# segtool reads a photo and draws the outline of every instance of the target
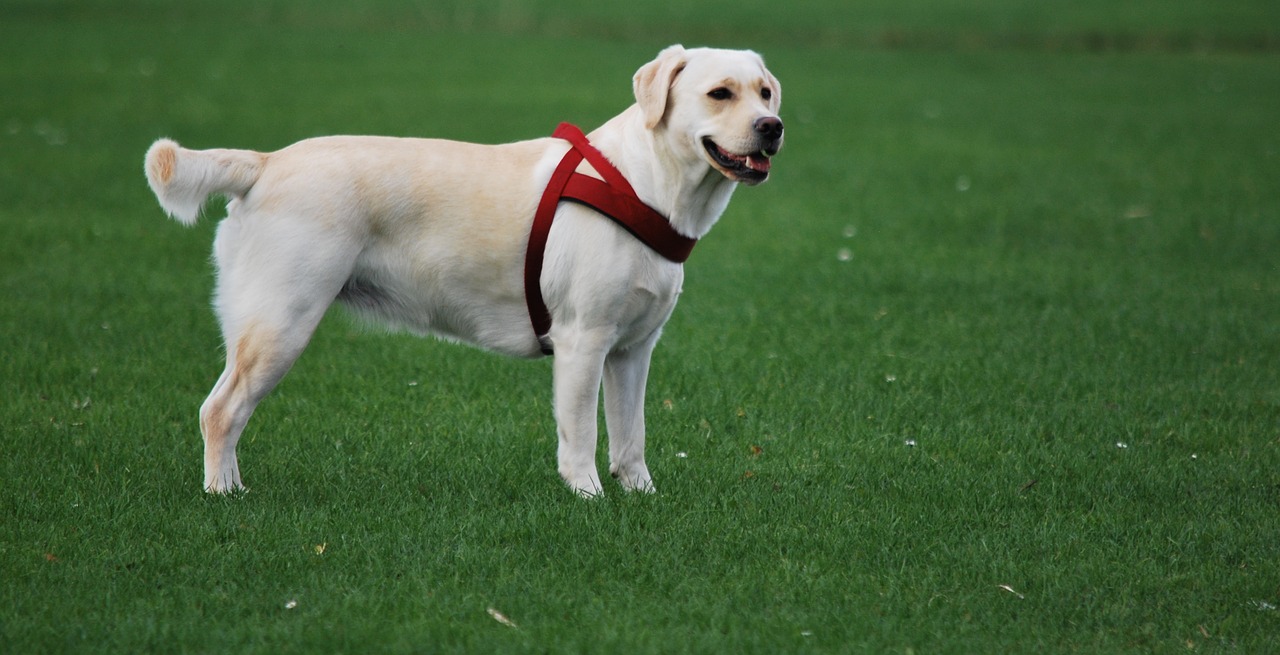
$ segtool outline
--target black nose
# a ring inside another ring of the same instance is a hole
[[[753,125],[754,130],[762,137],[770,141],[776,141],[782,137],[784,129],[783,123],[779,118],[770,116],[757,119]]]

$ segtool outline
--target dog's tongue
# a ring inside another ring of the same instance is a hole
[[[720,152],[725,158],[742,165],[757,172],[768,173],[771,167],[771,158],[762,152],[755,153],[748,155],[737,155],[729,152],[721,147]]]
[[[771,169],[771,162],[770,158],[761,154],[748,156],[746,159],[747,166],[753,170],[766,173]]]

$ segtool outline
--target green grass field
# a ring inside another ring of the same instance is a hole
[[[446,652],[965,653],[1276,652],[1280,631],[1280,5],[1273,2],[889,2],[736,3],[452,2],[0,1],[0,652]],[[544,135],[563,119],[591,128],[630,104],[630,74],[670,42],[757,48],[783,82],[787,143],[766,186],[743,190],[686,266],[685,294],[656,352],[649,384],[649,460],[660,494],[576,499],[556,476],[549,361],[518,362],[454,345],[366,330],[335,310],[284,384],[259,408],[239,448],[247,495],[205,496],[196,410],[222,368],[208,257],[219,207],[193,230],[165,219],[142,178],[142,153],[164,135],[195,147],[275,148],[321,133],[378,133],[498,142]]]

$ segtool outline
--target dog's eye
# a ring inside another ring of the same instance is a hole
[[[771,99],[773,95],[771,89],[767,88],[762,88],[760,94],[762,99],[766,100],[766,101]]]
[[[719,101],[727,100],[733,97],[733,93],[728,89],[723,87],[715,88],[706,95],[713,99]]]

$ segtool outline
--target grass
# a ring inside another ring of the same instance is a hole
[[[964,8],[955,3],[808,3],[767,15],[758,1],[724,19],[714,2],[661,10],[582,3],[433,4],[256,2],[174,4],[135,2],[0,2],[0,332],[6,347],[0,366],[0,644],[9,652],[1220,652],[1268,652],[1280,621],[1280,269],[1280,137],[1280,69],[1273,3],[1077,3],[1056,9],[991,0]],[[141,177],[141,153],[161,134],[195,145],[271,148],[323,133],[427,134],[494,142],[545,134],[561,119],[595,125],[630,102],[628,76],[663,45],[678,40],[759,48],[783,82],[788,142],[769,185],[743,190],[687,266],[686,293],[656,353],[649,389],[650,460],[661,494],[578,500],[556,478],[548,362],[516,362],[452,345],[364,331],[335,311],[288,379],[255,415],[240,451],[249,494],[226,499],[203,495],[195,411],[221,367],[207,260],[214,220],[187,231],[164,219]]]

